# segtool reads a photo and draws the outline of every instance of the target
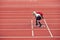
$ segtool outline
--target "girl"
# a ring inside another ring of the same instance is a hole
[[[37,26],[41,27],[42,25],[40,21],[42,18],[43,20],[43,14],[40,12],[33,11],[33,15],[35,16],[36,20],[36,26]]]

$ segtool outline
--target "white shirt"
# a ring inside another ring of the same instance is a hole
[[[40,16],[41,18],[41,15],[36,13],[37,12],[33,11],[33,15],[34,13],[36,17]]]
[[[37,14],[35,15],[36,17],[41,16],[40,14]]]

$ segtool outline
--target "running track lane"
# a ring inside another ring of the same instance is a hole
[[[58,0],[45,0],[45,1],[41,0],[40,1],[35,0],[34,2],[31,1],[28,3],[28,1],[23,1],[22,2],[18,0],[14,1],[14,0],[8,0],[8,1],[7,0],[2,0],[2,1],[0,1],[0,3],[1,5],[0,5],[0,8],[1,9],[0,12],[2,14],[2,13],[6,13],[2,15],[0,15],[0,19],[27,19],[28,18],[29,19],[33,18],[31,17],[32,16],[30,13],[32,13],[33,10],[41,11],[40,10],[43,11],[45,14],[48,13],[48,15],[45,15],[45,17],[46,19],[55,19],[56,18],[56,19],[59,19],[60,18],[60,16],[56,16],[56,15],[50,15],[50,16],[48,16],[50,12],[50,14],[60,13],[59,9],[60,10],[58,5],[59,5],[59,1]],[[40,38],[39,37],[32,38],[32,37],[29,38],[27,37],[27,38],[24,38],[22,37],[22,38],[19,38],[19,37],[18,38],[0,38],[1,40],[40,40],[41,39],[41,40],[59,40],[60,38],[59,37],[55,37],[55,36],[60,36],[60,32],[59,32],[60,30],[51,30],[51,32],[53,33],[54,38],[50,38],[50,37],[46,38],[44,37],[44,38],[42,36],[50,36],[49,33],[47,30],[34,30],[35,33],[35,36],[40,36]],[[9,36],[9,35],[12,36],[13,35],[14,36],[15,35],[15,36],[18,35],[19,36],[20,35],[20,36],[31,36],[31,28],[29,22],[28,22],[28,25],[24,25],[24,26],[22,26],[22,29],[25,29],[25,26],[26,28],[30,29],[29,31],[26,30],[25,32],[24,30],[20,30],[20,31],[6,31],[6,30],[2,30],[2,31],[0,30],[1,31],[1,34],[0,35],[3,36],[5,35]],[[51,23],[59,23],[60,21],[58,21],[57,20],[55,21],[55,20],[52,21],[51,20],[46,20],[47,21],[47,23],[49,26],[50,29],[53,29],[53,28],[56,29],[57,28],[57,29],[60,29],[60,27],[57,27],[57,24],[56,25],[55,24],[52,27],[52,24]],[[26,22],[26,21],[13,21],[13,20],[11,21],[11,20],[8,20],[8,22],[3,20],[3,21],[2,20],[0,22],[4,24],[4,21],[6,23],[5,25],[6,25],[7,23],[11,23],[11,22]],[[20,15],[5,15],[7,13],[11,12],[11,13],[14,13],[15,14],[16,13],[17,14],[17,13],[21,13]],[[12,26],[9,24],[10,25],[10,27],[8,26],[8,28],[7,28],[7,26],[1,26],[1,28],[3,29],[4,27],[8,29],[10,28],[11,30]],[[25,16],[25,13],[27,13],[27,10],[29,14],[27,14],[28,15],[28,17]],[[15,30],[16,28],[14,28],[15,27],[21,28],[21,27],[18,26],[15,26],[13,27]],[[9,34],[8,32],[12,32],[12,34],[11,33]],[[28,4],[26,6],[24,4]],[[22,11],[24,15],[22,15]],[[34,29],[36,29],[35,26]],[[27,28],[26,26],[28,26]],[[45,32],[47,32],[46,34]],[[24,32],[25,34],[23,34]],[[21,6],[18,6],[21,5]],[[39,28],[36,28],[39,29]],[[31,4],[33,4],[31,5]],[[37,5],[37,4],[39,4]],[[42,4],[44,4],[42,5]],[[53,4],[51,5],[51,4]],[[15,5],[13,6],[13,5]],[[47,5],[49,5],[47,6]],[[35,7],[33,8],[33,7]],[[6,11],[4,12],[4,11]],[[10,16],[8,17],[8,16]],[[15,35],[15,34],[17,34]],[[41,4],[41,5],[40,4]],[[46,6],[45,5],[46,5]],[[13,16],[13,17],[12,17]],[[0,24],[1,25],[1,24]],[[55,26],[54,26],[55,25]],[[23,32],[22,32],[23,31]],[[17,32],[17,33],[16,33]],[[19,33],[20,32],[20,33]],[[26,33],[25,33],[26,32]],[[28,32],[28,33],[27,33]],[[5,34],[4,34],[5,33]],[[7,33],[8,33],[8,34]],[[21,34],[20,34],[21,33]],[[43,33],[43,34],[42,34]],[[45,33],[45,34],[44,33]],[[2,35],[1,35],[2,34]],[[26,35],[25,35],[26,34]],[[40,35],[41,34],[41,35]],[[41,37],[42,37],[42,38]]]

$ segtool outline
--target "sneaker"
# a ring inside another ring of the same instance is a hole
[[[41,27],[43,25],[41,24],[38,26]]]
[[[45,27],[44,23],[43,25],[42,23],[41,27]]]

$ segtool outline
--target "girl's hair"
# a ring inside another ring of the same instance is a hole
[[[36,11],[33,11],[33,15],[36,15]]]

